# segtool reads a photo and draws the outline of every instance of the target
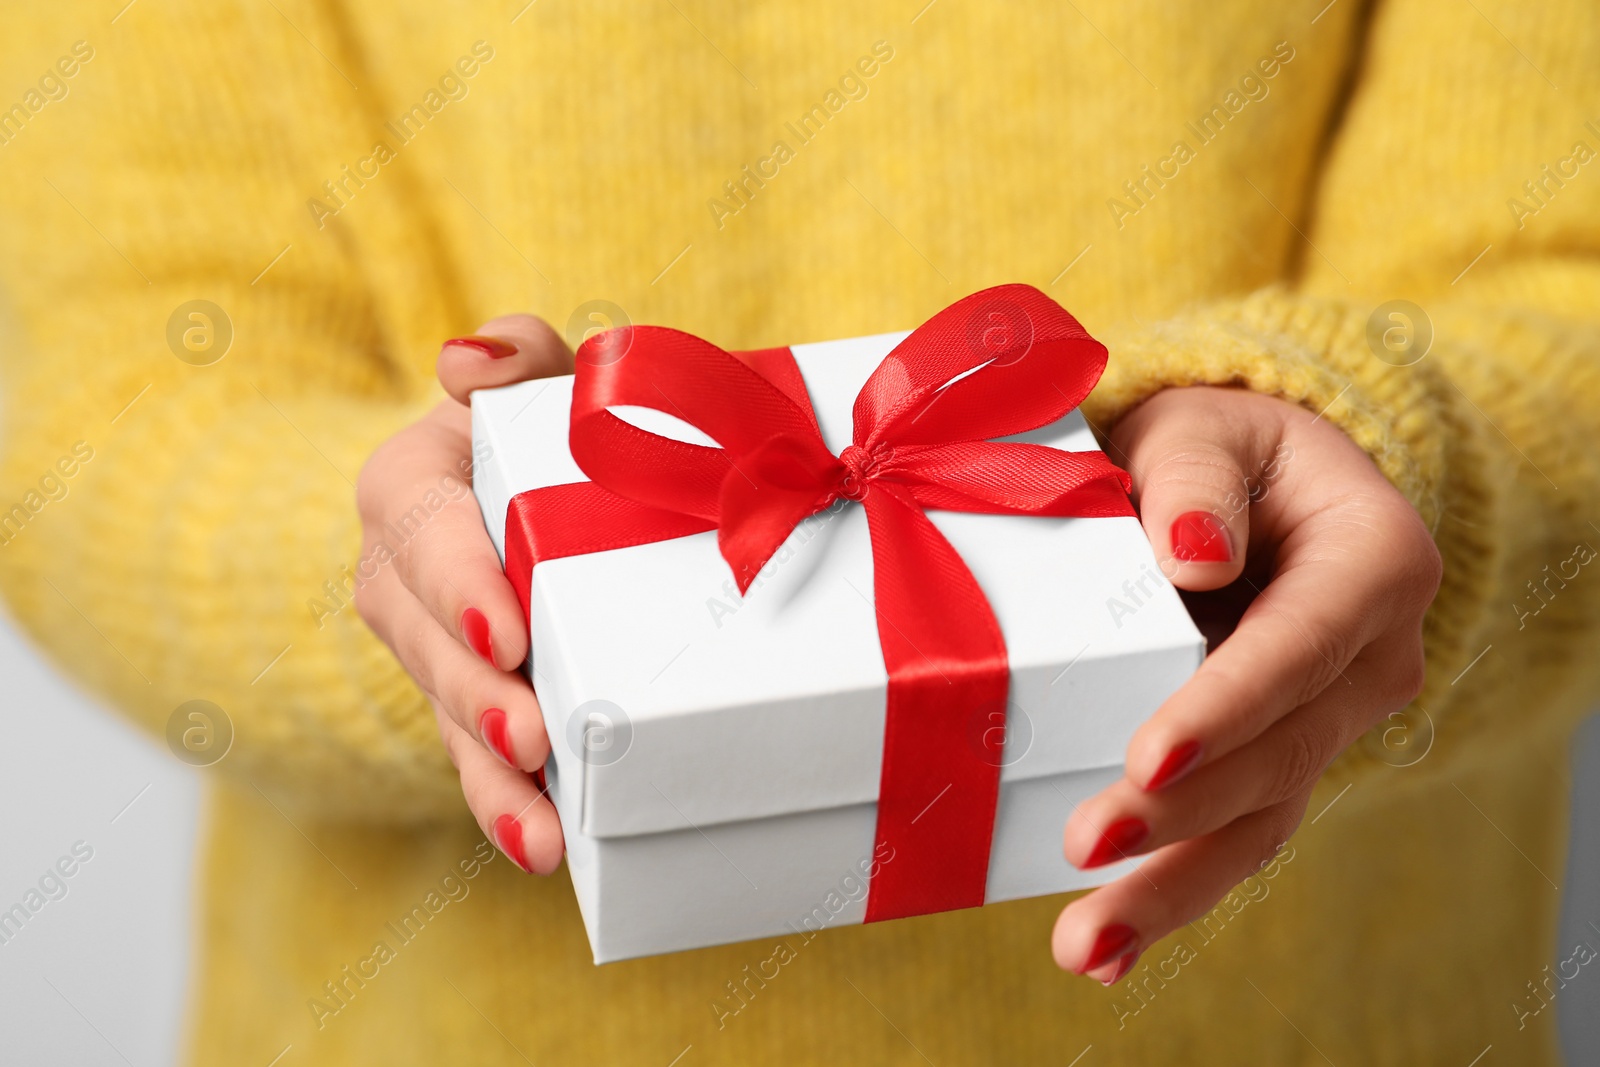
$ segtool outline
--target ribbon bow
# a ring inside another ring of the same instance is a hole
[[[664,540],[713,529],[741,593],[801,521],[843,498],[865,506],[873,552],[876,618],[889,684],[876,833],[876,847],[894,850],[870,883],[866,922],[983,904],[998,787],[1010,666],[998,623],[973,573],[924,512],[928,508],[996,514],[1102,517],[1132,515],[1128,476],[1098,451],[1075,453],[1038,445],[994,440],[1052,423],[1079,405],[1103,372],[1108,353],[1067,311],[1029,285],[1004,285],[973,294],[940,312],[896,346],[867,380],[853,404],[853,441],[836,456],[825,446],[797,364],[787,348],[732,354],[691,335],[662,327],[622,327],[589,338],[578,350],[569,442],[573,458],[592,481],[529,491],[514,497],[507,515],[507,572],[527,608],[532,568],[538,561]],[[675,441],[636,428],[607,409],[634,405],[673,415],[708,435],[717,447]]]

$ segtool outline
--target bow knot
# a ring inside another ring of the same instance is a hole
[[[852,443],[842,450],[838,457],[845,469],[836,488],[836,496],[859,502],[865,498],[869,481],[880,464],[878,453]],[[892,446],[878,450],[892,453]]]

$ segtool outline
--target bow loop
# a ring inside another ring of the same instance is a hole
[[[1083,401],[1104,370],[1107,352],[1070,314],[1032,286],[1013,284],[987,289],[943,309],[901,342],[883,361],[860,392],[854,410],[854,440],[859,444],[925,445],[988,439],[1025,432],[1056,421]]]
[[[813,416],[781,388],[742,360],[695,336],[663,327],[633,326],[607,331],[589,338],[578,348],[569,441],[571,455],[591,481],[636,502],[716,521],[722,484],[743,457],[778,435],[804,440],[818,437]],[[645,407],[675,418],[712,438],[720,448],[681,442],[637,428],[610,411],[612,407]]]

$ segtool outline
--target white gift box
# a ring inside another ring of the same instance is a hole
[[[597,963],[862,922],[869,878],[885,856],[874,856],[877,794],[883,749],[887,679],[872,602],[874,562],[862,507],[843,501],[799,525],[742,598],[712,533],[542,562],[532,570],[529,666],[553,749],[546,777],[565,834],[568,866]],[[1061,832],[1073,806],[1118,778],[1131,733],[1200,665],[1205,645],[1134,518],[1058,518],[928,511],[977,578],[1002,629],[1011,667],[1005,746],[985,897],[994,902],[1092,887],[1126,873],[1133,861],[1082,872],[1063,859]],[[477,392],[472,397],[475,493],[503,561],[508,503],[521,491],[586,480],[567,444],[573,377],[559,377]],[[851,441],[851,405],[869,374],[906,333],[794,346],[825,441],[836,454]],[[1073,451],[1098,449],[1081,416],[1075,411],[1051,425],[1011,438]],[[643,429],[684,441],[713,443],[690,426],[652,410],[625,408],[613,412]]]

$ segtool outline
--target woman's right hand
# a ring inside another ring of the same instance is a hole
[[[534,316],[518,315],[491,319],[474,336],[445,342],[438,360],[438,376],[450,398],[380,446],[363,467],[356,489],[363,530],[363,570],[378,569],[356,592],[357,609],[431,701],[444,747],[459,773],[466,801],[484,832],[524,871],[553,873],[563,856],[563,837],[555,809],[531,775],[542,768],[551,750],[534,691],[519,669],[528,652],[528,629],[517,595],[505,576],[470,487],[473,460],[469,400],[471,390],[571,372],[573,355],[553,329]]]

